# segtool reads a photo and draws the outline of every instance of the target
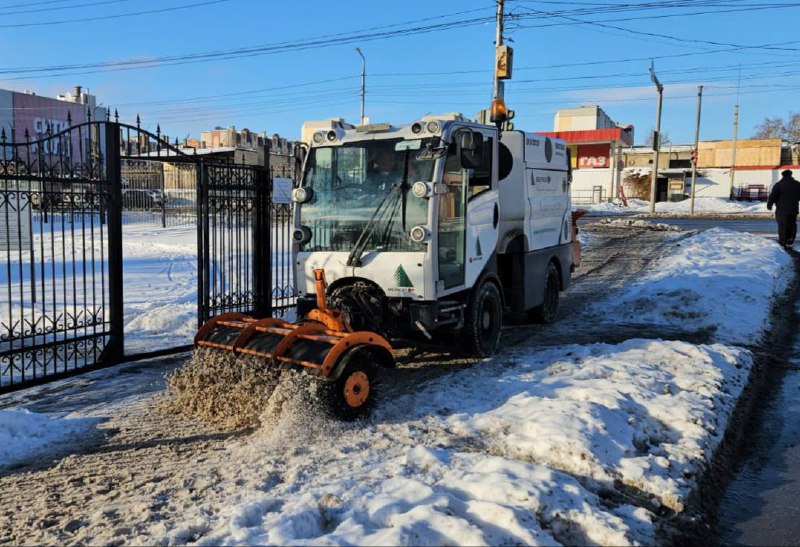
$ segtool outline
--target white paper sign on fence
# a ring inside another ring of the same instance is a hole
[[[273,179],[273,203],[281,203],[286,204],[291,203],[292,180],[288,178],[277,177]]]
[[[26,196],[21,197],[14,193],[10,192],[5,200],[0,203],[0,251],[18,250],[30,248],[31,243],[30,238],[31,228],[30,209],[30,205]]]

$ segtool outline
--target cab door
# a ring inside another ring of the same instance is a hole
[[[442,180],[444,191],[439,200],[437,236],[438,246],[439,296],[472,287],[497,248],[499,218],[496,167],[496,147],[497,131],[489,128],[460,127],[454,130],[444,165]]]

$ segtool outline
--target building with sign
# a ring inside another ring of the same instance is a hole
[[[573,171],[573,199],[578,202],[591,202],[605,201],[615,195],[614,190],[618,185],[622,149],[633,145],[634,129],[632,125],[622,126],[614,122],[598,105],[588,105],[577,108],[559,110],[555,115],[554,132],[539,132],[544,135],[565,140],[569,145]]]
[[[67,128],[70,122],[75,125],[88,121],[89,116],[93,119],[106,119],[106,109],[98,105],[95,96],[88,93],[80,86],[76,86],[74,90],[53,98],[40,96],[30,91],[20,92],[0,89],[0,130],[5,132],[7,141],[23,142],[27,137],[31,142],[44,138],[49,131],[54,134]]]
[[[800,169],[800,143],[791,144],[777,139],[739,139],[735,144],[731,140],[701,141],[695,155],[692,145],[664,144],[660,148],[656,196],[657,201],[686,199],[691,193],[692,158],[696,155],[698,167],[696,197],[763,197],[780,177],[780,171],[789,168]],[[573,171],[573,199],[575,203],[598,203],[613,200],[623,192],[628,197],[649,198],[649,181],[652,174],[654,152],[652,146],[633,146],[633,126],[619,126],[599,106],[591,105],[557,111],[555,116],[554,131],[541,134],[566,140],[570,149]]]
[[[700,197],[735,197],[764,199],[770,188],[780,177],[780,172],[786,169],[799,169],[798,145],[785,142],[780,139],[740,139],[735,144],[735,167],[734,163],[734,144],[733,140],[699,141],[696,155],[697,167],[697,185],[695,196]],[[658,201],[679,200],[689,196],[691,192],[691,180],[693,145],[662,145],[660,150],[656,193]],[[626,182],[644,176],[649,180],[652,170],[654,152],[652,148],[642,146],[623,150],[622,185],[627,188]]]

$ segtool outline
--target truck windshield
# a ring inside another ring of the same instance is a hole
[[[312,238],[303,248],[307,251],[351,251],[359,238],[365,238],[363,251],[424,251],[424,244],[413,242],[408,235],[412,227],[427,223],[427,199],[414,197],[410,190],[415,181],[431,181],[433,172],[434,160],[417,160],[418,153],[426,144],[424,140],[407,140],[393,139],[352,143],[334,147],[311,148],[303,185],[313,189],[314,195],[310,201],[301,205],[300,222],[311,230]]]

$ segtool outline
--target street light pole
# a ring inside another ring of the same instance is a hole
[[[736,158],[738,135],[739,106],[738,101],[736,103],[734,113],[733,139],[732,146],[731,165],[730,174],[730,180],[729,197],[731,200],[734,196],[735,168],[736,166]]]
[[[659,159],[661,114],[663,94],[663,86],[658,79],[655,73],[652,60],[649,68],[651,79],[656,86],[658,93],[658,98],[656,120],[656,126],[653,137],[653,145],[654,151],[650,198],[650,212],[654,214],[655,210],[658,165]]]
[[[356,47],[355,50],[360,56],[362,61],[361,80],[361,124],[364,125],[365,123],[365,73],[365,58],[362,52],[359,47]]]
[[[698,85],[698,99],[695,134],[694,147],[694,151],[692,155],[692,165],[691,188],[690,214],[694,214],[697,173],[697,162],[699,158],[699,135],[701,115],[701,108],[703,85]]]

